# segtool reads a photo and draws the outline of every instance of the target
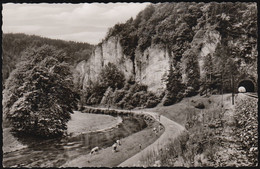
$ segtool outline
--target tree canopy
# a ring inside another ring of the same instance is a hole
[[[16,132],[45,137],[51,137],[61,135],[66,131],[66,123],[70,118],[70,113],[73,113],[72,109],[76,108],[77,94],[73,88],[72,78],[69,65],[65,61],[67,57],[66,53],[47,45],[39,48],[31,48],[26,51],[21,58],[21,62],[17,64],[17,68],[12,72],[6,83],[6,87],[4,91],[3,104],[3,109],[4,113]]]

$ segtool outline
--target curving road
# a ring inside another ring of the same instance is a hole
[[[157,153],[158,151],[178,136],[181,132],[185,130],[185,128],[179,124],[171,120],[166,117],[161,115],[160,119],[160,123],[165,127],[165,132],[152,144],[147,147],[143,150],[132,157],[128,159],[119,165],[118,167],[140,167],[143,165],[141,164],[140,163],[140,159],[147,154],[153,151]],[[141,112],[146,113],[152,115],[156,120],[158,115],[158,114],[154,112],[148,112],[138,111],[134,111],[139,113]]]

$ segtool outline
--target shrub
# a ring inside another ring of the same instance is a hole
[[[184,96],[189,97],[195,96],[197,93],[193,87],[189,86],[189,88],[188,86],[184,93]]]
[[[205,105],[201,102],[196,105],[194,106],[199,109],[204,109],[205,107]]]
[[[114,93],[113,94],[113,103],[116,104],[118,103],[122,100],[126,93],[126,91],[122,89],[118,90],[116,89]]]

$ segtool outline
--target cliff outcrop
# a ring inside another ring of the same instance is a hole
[[[211,3],[166,3],[150,5],[138,14],[135,19],[131,18],[125,23],[117,24],[108,31],[107,35],[101,43],[97,46],[88,60],[82,61],[75,67],[78,72],[84,89],[88,86],[90,81],[96,81],[98,77],[99,72],[110,62],[117,65],[118,69],[124,73],[126,80],[133,77],[137,83],[148,85],[148,90],[159,95],[175,86],[170,84],[169,77],[175,77],[168,74],[171,67],[174,73],[181,73],[181,79],[176,78],[183,83],[183,91],[187,89],[194,94],[206,88],[210,88],[219,90],[221,85],[226,89],[226,92],[230,92],[230,78],[232,74],[239,78],[243,74],[252,75],[256,82],[257,40],[257,9],[255,3]],[[222,84],[222,79],[225,83]]]

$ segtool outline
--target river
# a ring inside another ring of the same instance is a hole
[[[78,157],[83,154],[89,153],[91,149],[97,146],[100,148],[105,148],[110,146],[118,139],[126,137],[143,129],[147,127],[147,125],[143,119],[132,117],[122,116],[123,121],[117,127],[103,131],[80,134],[76,136],[70,135],[65,137],[54,139],[42,140],[35,138],[28,138],[30,137],[22,138],[17,138],[22,144],[27,145],[27,147],[16,151],[4,153],[3,156],[3,166],[6,167],[60,167],[65,163]]]

